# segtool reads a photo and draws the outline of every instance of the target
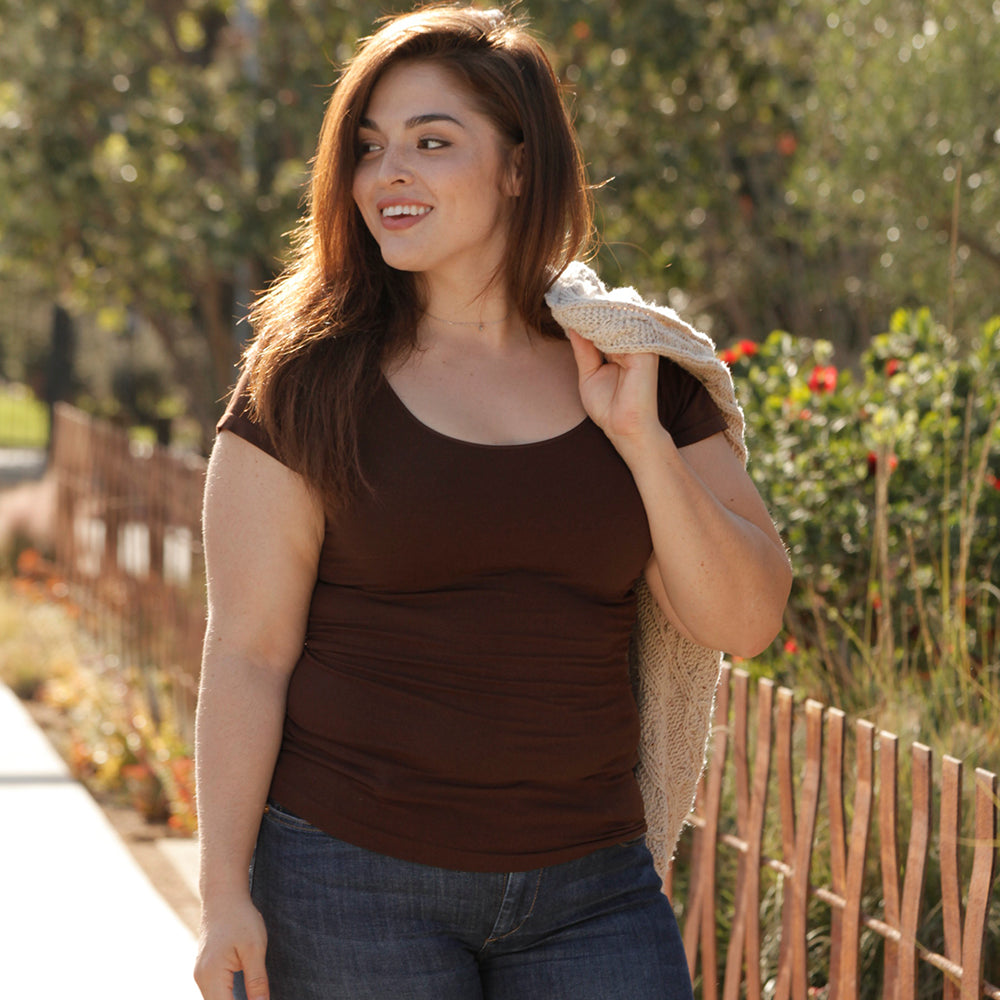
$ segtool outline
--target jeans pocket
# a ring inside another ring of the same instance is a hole
[[[323,833],[320,830],[298,815],[286,809],[272,800],[268,800],[265,810],[265,818],[270,820],[288,829],[303,832]]]

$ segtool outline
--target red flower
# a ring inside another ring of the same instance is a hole
[[[808,420],[812,418],[812,411],[807,408],[805,408],[800,411],[798,415],[799,419],[804,420]]]
[[[758,352],[759,348],[757,343],[749,339],[745,339],[738,342],[736,346],[727,349],[722,352],[720,356],[721,360],[726,364],[730,366],[742,358],[752,356]]]
[[[838,369],[834,366],[822,366],[816,365],[813,370],[809,380],[809,388],[815,392],[832,392],[836,389],[838,377]]]
[[[786,653],[794,653],[798,652],[798,647],[796,642],[793,638],[789,638],[789,639],[785,641],[783,648]]]
[[[872,478],[875,474],[878,466],[878,454],[872,451],[868,453],[867,458],[868,476]],[[894,454],[888,455],[888,466],[890,473],[898,467],[899,462],[898,457]]]
[[[797,148],[797,140],[795,135],[789,131],[785,131],[778,136],[777,143],[777,147],[780,154],[784,156],[790,156],[794,154]]]
[[[986,484],[996,490],[1000,491],[1000,479],[992,473],[987,473],[985,479]]]
[[[900,363],[897,359],[893,358],[886,361],[885,371],[887,376],[890,377],[897,373],[900,368]]]

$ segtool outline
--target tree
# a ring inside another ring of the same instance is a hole
[[[529,10],[569,91],[593,182],[604,236],[600,266],[608,282],[630,284],[674,306],[721,341],[761,338],[775,327],[861,348],[899,305],[927,305],[944,317],[952,299],[956,326],[991,315],[1000,251],[998,162],[1000,86],[999,5],[977,0],[897,0],[882,4],[822,0],[746,0],[742,3],[642,0],[533,0]],[[234,322],[278,267],[300,207],[328,89],[356,40],[384,10],[380,5],[322,0],[31,0],[0,1],[0,269],[76,314],[89,312],[123,333],[136,321],[154,328],[174,364],[175,380],[208,434],[228,385],[245,327]],[[956,280],[950,285],[948,245],[954,187],[961,172]]]
[[[803,210],[786,199],[788,179],[801,145],[795,114],[812,88],[811,67],[801,60],[796,38],[784,24],[785,0],[760,0],[739,4],[679,2],[668,4],[620,1],[571,7],[549,3],[538,9],[539,22],[554,36],[566,79],[577,90],[577,123],[594,179],[606,243],[601,255],[603,272],[613,281],[634,284],[680,310],[719,339],[758,339],[776,326],[838,339],[856,322],[826,290],[830,248],[811,244],[802,224]]]
[[[805,101],[795,109],[796,128],[802,132],[802,152],[787,191],[790,199],[804,208],[812,242],[857,247],[850,265],[837,268],[830,276],[836,294],[844,295],[856,308],[881,318],[903,305],[930,305],[938,315],[971,332],[997,310],[1000,263],[1000,55],[1000,4],[974,0],[897,0],[892,4],[806,2],[790,5],[786,29],[797,34],[802,57],[809,60],[814,81]],[[954,283],[949,248],[956,197],[958,207]]]
[[[0,122],[10,139],[0,145],[0,262],[4,271],[74,312],[94,312],[123,332],[136,315],[155,329],[174,364],[176,380],[207,432],[231,381],[242,334],[234,327],[252,292],[271,276],[284,234],[297,217],[335,58],[370,12],[304,2],[195,0],[38,0],[28,12],[19,0],[0,0],[0,63],[11,70],[0,83]]]
[[[615,0],[577,5],[536,4],[537,21],[555,41],[564,75],[577,92],[577,122],[595,182],[608,245],[601,254],[604,274],[669,300],[721,340],[758,337],[776,327],[861,349],[900,305],[926,305],[944,317],[953,297],[955,323],[972,331],[996,310],[997,269],[1000,264],[1000,135],[995,109],[1000,105],[1000,5],[979,0],[880,3],[815,0],[751,0],[739,4]],[[961,171],[956,281],[950,289],[949,239],[954,188]]]

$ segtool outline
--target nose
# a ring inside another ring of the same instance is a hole
[[[412,172],[405,150],[395,144],[390,144],[385,149],[380,160],[380,179],[384,184],[405,183],[412,180]]]

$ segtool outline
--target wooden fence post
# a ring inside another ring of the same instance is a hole
[[[920,922],[926,867],[932,824],[932,751],[922,744],[912,744],[911,797],[912,804],[909,842],[904,879],[901,913],[900,936],[897,971],[898,980],[896,1000],[916,1000],[918,963],[917,936]]]
[[[873,773],[874,727],[864,719],[856,723],[856,767],[857,771],[854,809],[847,863],[847,874],[840,960],[840,996],[845,1000],[852,1000],[860,994],[859,946],[860,942],[861,910],[864,876],[869,836],[873,796]]]
[[[995,869],[997,845],[997,776],[983,769],[977,769],[975,777],[975,840],[972,875],[970,881],[963,936],[961,1000],[978,1000],[982,995],[983,985],[984,941],[990,897]]]
[[[879,830],[880,860],[884,922],[891,927],[898,927],[900,920],[899,872],[898,851],[898,739],[895,735],[882,731],[878,737],[879,783]],[[884,947],[883,976],[883,997],[891,1000],[896,994],[898,955],[898,943],[887,937]]]
[[[155,668],[171,679],[172,695],[182,733],[190,742],[205,616],[204,571],[200,543],[200,510],[206,463],[198,456],[181,456],[160,447],[134,447],[124,431],[60,403],[56,408],[57,432],[53,460],[58,499],[56,556],[59,568],[71,586],[73,599],[84,608],[88,620],[109,651],[121,656],[125,665],[143,670]],[[175,564],[168,575],[165,558],[168,531],[176,546],[177,538],[188,538],[182,573]]]
[[[829,853],[831,872],[831,929],[829,983],[830,1000],[851,1000],[841,995],[841,964],[843,951],[844,915],[847,893],[847,831],[844,809],[844,792],[843,788],[845,713],[839,709],[832,708],[827,711],[827,799],[830,828],[829,839]]]
[[[960,968],[962,961],[962,908],[960,891],[961,883],[958,852],[963,764],[961,760],[945,755],[942,765],[942,782],[939,832],[944,952],[945,957],[954,968]],[[945,972],[943,1000],[959,1000],[961,993],[961,983],[951,972]]]
[[[732,933],[727,954],[724,984],[724,1000],[738,1000],[741,970],[745,962],[746,978],[746,995],[749,1000],[760,1000],[762,993],[760,962],[760,875],[771,753],[771,726],[774,683],[766,679],[759,681],[757,695],[757,731],[752,787],[748,781],[747,737],[749,677],[745,672],[738,672],[734,678],[737,693],[734,714],[734,759],[737,763],[738,832],[742,842],[741,853],[738,865]]]

